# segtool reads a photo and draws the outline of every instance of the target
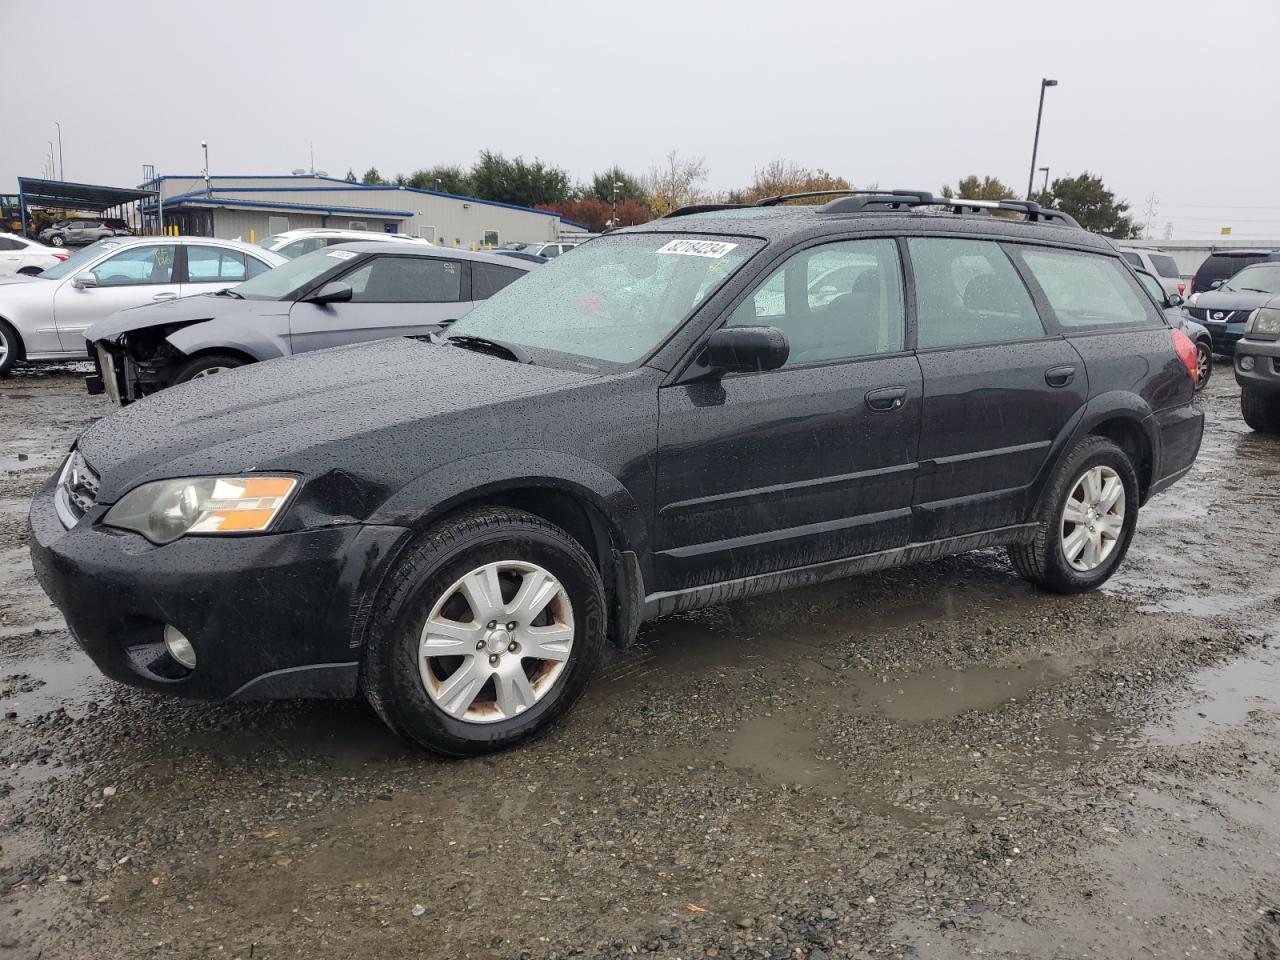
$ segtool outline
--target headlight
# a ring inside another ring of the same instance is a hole
[[[1245,334],[1252,335],[1256,337],[1274,339],[1280,337],[1280,308],[1274,307],[1260,307],[1250,315],[1245,327]]]
[[[281,476],[174,479],[147,483],[129,492],[109,510],[102,522],[107,525],[140,533],[155,544],[167,544],[187,534],[239,534],[265,531],[283,509],[297,485],[297,479]]]

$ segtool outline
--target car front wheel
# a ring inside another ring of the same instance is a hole
[[[231,355],[209,354],[202,356],[196,357],[180,367],[175,371],[171,384],[175,385],[224,373],[241,366],[245,365],[245,360]]]
[[[1128,549],[1137,520],[1139,495],[1136,471],[1126,453],[1106,437],[1090,436],[1081,441],[1067,454],[1043,496],[1036,519],[1040,525],[1032,542],[1008,548],[1015,570],[1036,585],[1062,594],[1086,592],[1102,584],[1113,574]]]
[[[513,746],[549,728],[581,696],[600,658],[604,637],[604,591],[598,571],[581,545],[561,529],[536,515],[505,507],[485,507],[459,512],[423,534],[398,562],[376,605],[361,675],[361,686],[374,709],[395,732],[429,750],[451,756],[474,755]]]
[[[62,247],[65,243],[64,237],[60,235],[53,235],[50,239],[51,246]]]
[[[1241,398],[1241,410],[1243,418],[1248,426],[1255,431],[1269,433],[1280,433],[1280,394],[1274,394],[1247,387],[1242,389]]]
[[[17,334],[5,321],[0,320],[0,377],[5,377],[10,373],[17,360],[19,352]]]

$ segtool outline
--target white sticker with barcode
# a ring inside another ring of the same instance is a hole
[[[327,252],[327,256],[346,261],[358,255],[355,252],[343,250],[331,250]]]
[[[659,254],[681,255],[705,257],[717,259],[721,258],[737,247],[739,244],[720,241],[693,239],[678,239],[669,242],[655,252]]]

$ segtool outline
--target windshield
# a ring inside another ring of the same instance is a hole
[[[285,300],[301,288],[308,285],[321,275],[358,255],[350,251],[335,249],[326,249],[312,252],[296,258],[233,287],[235,293],[246,299],[259,300]]]
[[[107,250],[120,245],[106,240],[101,240],[85,247],[61,263],[45,269],[38,275],[43,279],[60,279],[78,272]]]
[[[1233,276],[1219,288],[1224,291],[1249,292],[1280,293],[1280,263],[1268,263],[1248,266]]]
[[[558,258],[498,292],[452,326],[448,335],[477,336],[539,349],[620,364],[635,362],[654,348],[763,244],[759,241],[742,237],[718,238],[649,233],[612,235],[586,244],[571,257]]]

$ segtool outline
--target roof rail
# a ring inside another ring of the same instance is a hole
[[[746,207],[746,204],[738,203],[707,203],[687,205],[679,208],[666,214],[663,218],[671,218],[707,212],[712,212]]]
[[[927,206],[942,207],[958,214],[969,213],[985,213],[995,209],[1021,213],[1027,222],[1040,222],[1055,223],[1080,228],[1076,220],[1064,212],[1043,207],[1032,201],[1004,200],[999,201],[940,197],[925,191],[903,190],[886,190],[869,192],[860,191],[857,196],[848,196],[829,202],[820,208],[820,212],[826,214],[843,214],[859,212],[875,207],[898,209]]]

